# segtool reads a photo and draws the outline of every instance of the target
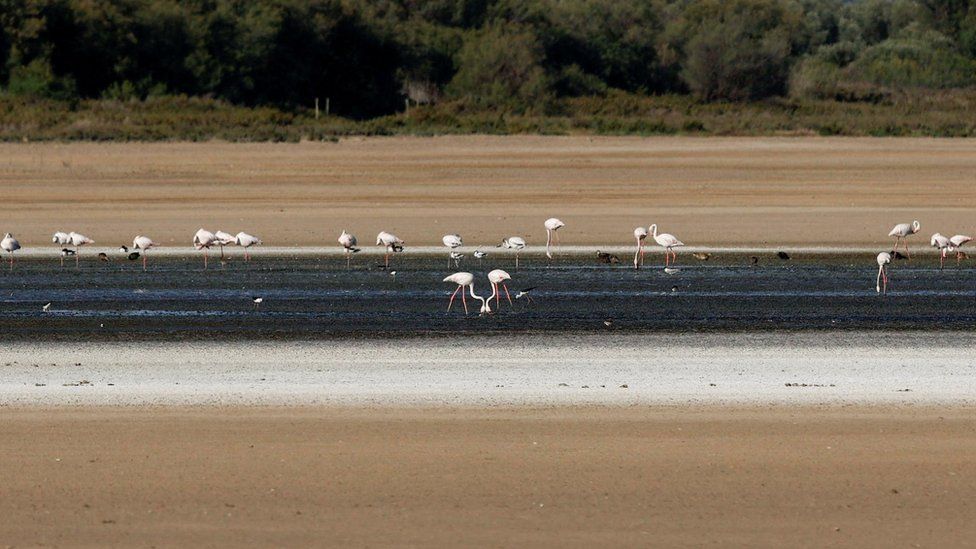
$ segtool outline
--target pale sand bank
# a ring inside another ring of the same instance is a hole
[[[435,406],[696,405],[831,404],[971,405],[976,402],[976,375],[971,354],[976,336],[963,333],[759,333],[745,334],[629,335],[608,333],[604,335],[461,337],[329,340],[303,342],[83,343],[12,343],[5,348],[0,368],[0,404],[19,406],[96,405],[256,405]]]
[[[0,470],[4,471],[0,509],[0,543],[13,547],[138,546],[172,547],[313,546],[358,547],[396,546],[563,547],[625,546],[874,547],[961,547],[974,540],[973,502],[976,495],[976,419],[971,409],[843,408],[561,408],[552,410],[263,408],[42,409],[4,410],[0,417]]]
[[[77,230],[110,247],[130,242],[136,234],[146,234],[163,244],[185,246],[199,227],[254,233],[273,246],[332,246],[342,228],[359,235],[361,244],[371,245],[380,229],[394,232],[413,246],[438,245],[443,234],[460,232],[468,243],[494,243],[519,234],[535,245],[545,244],[544,219],[556,215],[568,224],[559,234],[564,245],[630,244],[633,227],[655,223],[695,247],[859,246],[873,249],[890,245],[887,233],[893,224],[920,219],[923,230],[913,243],[922,248],[931,233],[976,233],[976,139],[586,137],[498,136],[451,136],[447,137],[344,139],[337,143],[267,144],[189,143],[60,143],[0,145],[0,189],[8,205],[1,230],[13,232],[27,247],[48,245],[55,230]]]

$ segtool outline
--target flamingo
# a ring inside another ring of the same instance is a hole
[[[245,261],[250,261],[250,256],[247,249],[256,245],[261,245],[262,243],[261,239],[255,236],[240,231],[236,236],[235,239],[236,244],[244,248],[244,257]]]
[[[389,267],[389,257],[391,253],[397,253],[402,251],[404,242],[397,236],[385,231],[381,231],[377,236],[376,245],[382,245],[386,247],[385,261],[385,265],[388,270]]]
[[[648,235],[648,231],[643,227],[636,227],[633,232],[635,238],[637,242],[637,247],[634,258],[634,263],[635,269],[639,269],[639,266],[643,264],[644,253],[643,246],[644,241]]]
[[[897,251],[899,242],[904,238],[906,238],[905,245],[906,255],[910,261],[910,254],[908,249],[907,238],[910,235],[917,233],[920,229],[920,222],[916,220],[911,223],[901,223],[894,226],[888,236],[896,237],[896,242],[893,251]]]
[[[58,231],[53,234],[52,241],[54,243],[60,248],[62,248],[70,243],[70,238],[69,234],[64,232]],[[64,255],[62,254],[60,259],[62,268],[64,265]]]
[[[887,273],[887,265],[891,263],[892,257],[891,253],[886,252],[878,253],[877,260],[879,267],[878,277],[876,283],[876,290],[878,293],[882,293],[882,281],[883,283],[883,293],[886,294],[888,280]]]
[[[10,260],[10,269],[12,272],[14,259],[13,258],[13,252],[22,248],[20,244],[10,233],[6,233],[2,240],[0,240],[0,249],[10,254],[9,258]]]
[[[448,268],[450,268],[451,262],[454,254],[453,250],[462,246],[463,244],[462,237],[457,234],[450,234],[442,237],[442,241],[444,245],[452,250],[451,254],[449,256],[448,264]]]
[[[550,251],[550,244],[558,245],[558,240],[557,231],[566,225],[562,221],[556,218],[549,218],[544,222],[547,234],[546,255],[548,259],[552,259],[552,255]]]
[[[491,313],[490,307],[484,298],[475,294],[474,289],[474,275],[468,272],[458,272],[444,278],[442,282],[452,282],[457,284],[457,288],[452,295],[449,302],[448,311],[450,311],[453,301],[458,293],[461,292],[463,306],[466,314],[468,313],[464,291],[465,287],[469,288],[472,297],[482,302],[481,313]]]
[[[220,257],[223,262],[224,259],[224,246],[236,245],[236,237],[224,231],[219,230],[214,233],[216,243],[220,249]]]
[[[205,269],[208,269],[208,252],[211,246],[216,243],[216,235],[202,228],[195,233],[193,240],[193,245],[195,249],[204,251]]]
[[[150,249],[159,245],[153,241],[149,237],[138,235],[133,240],[133,249],[142,250],[143,270],[147,271],[147,251]]]
[[[672,262],[676,260],[676,254],[673,250],[673,247],[677,247],[684,246],[684,243],[677,239],[675,236],[668,233],[664,233],[658,234],[656,224],[652,224],[649,230],[657,244],[665,248],[665,265],[666,267],[670,265],[669,257],[673,256]]]
[[[511,276],[505,271],[500,269],[496,269],[489,272],[487,276],[492,287],[492,296],[487,299],[488,306],[494,298],[496,302],[496,308],[500,311],[500,295],[498,291],[498,286],[501,285],[505,292],[510,305],[514,306],[506,284],[505,283],[506,280],[511,280]]]
[[[343,229],[341,234],[338,239],[338,241],[343,248],[347,261],[347,269],[350,265],[350,260],[351,254],[360,252],[360,249],[356,247],[357,245],[357,238]]]
[[[516,252],[516,261],[515,266],[518,270],[519,262],[519,257],[520,251],[526,247],[526,241],[522,238],[517,236],[513,236],[503,240],[501,244],[498,247],[509,249],[514,249]]]
[[[79,264],[79,256],[78,252],[80,246],[95,243],[95,241],[84,235],[74,232],[70,232],[68,235],[70,244],[75,246],[76,268]]]
[[[950,245],[949,249],[950,252],[956,251],[957,266],[959,264],[960,260],[964,255],[962,251],[958,251],[958,247],[959,248],[973,239],[971,237],[964,235],[956,235],[950,238],[951,247]]]
[[[949,238],[937,232],[938,233],[933,234],[930,240],[930,245],[938,249],[940,258],[940,269],[944,268],[944,263],[946,256],[946,252],[948,248],[952,247],[952,244]]]

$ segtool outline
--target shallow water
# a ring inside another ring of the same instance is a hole
[[[564,257],[548,267],[542,257],[525,257],[517,271],[510,258],[468,262],[448,270],[444,256],[397,256],[393,262],[394,275],[377,267],[375,257],[356,257],[350,269],[339,258],[264,257],[250,261],[213,262],[206,272],[198,258],[154,258],[145,274],[137,262],[85,260],[77,270],[72,263],[61,269],[57,260],[35,259],[16,262],[13,271],[1,270],[0,327],[4,339],[226,338],[321,338],[362,335],[387,337],[451,333],[479,333],[623,331],[629,332],[735,330],[968,329],[976,324],[976,271],[966,264],[941,270],[931,257],[893,264],[888,296],[875,293],[876,263],[866,254],[801,256],[782,262],[770,253],[759,257],[759,265],[751,265],[748,255],[726,253],[700,262],[684,254],[674,275],[651,263],[638,272],[626,263],[606,266],[587,256]],[[448,274],[462,269],[476,274],[476,294],[490,294],[485,272],[503,267],[514,277],[509,286],[513,299],[518,289],[533,287],[531,303],[519,298],[512,307],[503,296],[499,312],[479,318],[479,303],[467,296],[468,316],[459,299],[447,313],[448,299],[455,286],[440,281]],[[265,301],[256,309],[250,298],[261,295]]]

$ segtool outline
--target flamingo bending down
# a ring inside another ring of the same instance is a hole
[[[930,240],[930,245],[938,249],[940,258],[940,269],[944,268],[944,263],[947,251],[952,245],[952,244],[949,238],[937,232],[938,233],[933,234]]]
[[[918,232],[920,229],[920,222],[916,220],[911,223],[901,223],[894,226],[888,236],[896,237],[896,242],[893,251],[897,251],[898,245],[904,237],[906,239],[904,245],[907,257],[910,261],[910,255],[907,242],[907,237]]]
[[[648,235],[648,231],[643,227],[636,227],[633,232],[635,238],[637,242],[637,247],[634,258],[634,266],[636,270],[643,264],[644,254],[643,245],[644,241]]]
[[[961,260],[964,255],[962,252],[957,249],[959,248],[973,239],[971,237],[964,235],[956,235],[950,238],[951,247],[950,245],[949,249],[950,252],[956,252],[957,266]]]
[[[518,270],[519,262],[519,257],[520,251],[526,247],[526,242],[523,238],[515,236],[504,239],[498,247],[509,249],[514,249],[516,253],[516,261],[515,266]]]
[[[139,235],[133,239],[133,249],[142,250],[143,270],[147,270],[147,255],[148,250],[159,245],[148,237]]]
[[[546,255],[548,259],[552,259],[552,255],[550,251],[550,245],[558,245],[558,238],[557,231],[566,225],[562,221],[556,218],[549,218],[544,222],[547,234]]]
[[[450,234],[442,237],[442,241],[444,245],[452,250],[452,254],[449,254],[448,265],[449,269],[453,258],[453,250],[462,246],[463,244],[462,237],[457,234]]]
[[[887,273],[887,265],[890,264],[892,257],[891,253],[886,252],[878,253],[877,261],[879,268],[876,284],[876,292],[886,294],[888,280]],[[883,292],[882,289],[882,281],[883,283]]]
[[[216,243],[216,235],[202,228],[195,233],[193,240],[193,245],[196,250],[204,250],[205,269],[208,269],[208,252],[211,246]]]
[[[500,294],[498,291],[499,284],[504,290],[511,307],[514,306],[509,291],[505,282],[507,280],[511,280],[511,276],[505,271],[500,269],[496,269],[489,272],[487,276],[492,287],[492,295],[488,298],[487,302],[489,306],[493,298],[495,299],[496,305],[496,309],[500,310]]]
[[[658,234],[656,224],[652,224],[649,230],[657,244],[665,248],[665,267],[669,266],[671,262],[676,261],[676,254],[673,250],[674,247],[684,246],[684,243],[677,239],[675,236],[668,233],[664,233]],[[673,259],[669,258],[673,255]]]
[[[395,253],[402,252],[404,243],[400,238],[393,234],[382,230],[377,236],[376,245],[382,245],[386,247],[385,261],[385,265],[388,270],[389,267],[389,257],[391,253]]]
[[[466,314],[468,313],[464,291],[465,287],[469,288],[472,297],[482,302],[480,313],[490,313],[491,311],[486,300],[482,297],[475,294],[474,289],[474,278],[473,274],[466,272],[458,272],[444,278],[442,282],[452,282],[458,285],[451,297],[449,302],[448,311],[450,311],[453,301],[458,293],[461,292],[463,306]]]
[[[13,270],[13,252],[22,248],[18,240],[9,233],[6,233],[2,240],[0,240],[0,249],[10,254],[9,256],[10,264],[10,270]]]
[[[95,241],[84,235],[74,232],[68,233],[70,244],[75,247],[76,267],[79,265],[79,256],[78,252],[80,246],[95,243]]]
[[[216,243],[220,249],[220,257],[223,262],[224,259],[224,246],[230,246],[236,244],[236,237],[224,231],[219,230],[214,233]]]
[[[60,248],[70,244],[70,238],[69,234],[64,232],[58,231],[53,234],[52,241],[54,243]],[[62,268],[64,265],[64,254],[62,254],[60,260]]]
[[[243,232],[239,232],[235,238],[235,244],[244,248],[244,261],[250,261],[250,257],[248,250],[251,246],[260,245],[262,244],[261,238]]]
[[[343,229],[341,234],[338,239],[339,244],[344,248],[344,252],[347,260],[347,269],[350,265],[350,258],[352,253],[357,253],[361,249],[357,248],[357,240],[355,236],[348,233]]]

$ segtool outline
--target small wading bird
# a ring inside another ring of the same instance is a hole
[[[452,259],[459,259],[454,257],[455,252],[453,251],[463,245],[462,237],[456,233],[442,236],[442,243],[451,250],[448,261],[448,269],[451,265]]]
[[[876,284],[876,291],[879,293],[886,294],[888,280],[887,273],[887,265],[891,263],[892,255],[887,252],[878,253],[877,261],[879,268]]]
[[[131,261],[134,261],[139,259],[141,254],[138,252],[132,252],[127,255],[127,259]]]
[[[380,245],[385,246],[386,250],[385,257],[385,268],[389,269],[389,262],[390,254],[402,252],[404,243],[401,239],[391,233],[382,230],[377,236],[376,245]]]
[[[78,267],[80,258],[79,251],[79,247],[81,246],[95,243],[95,241],[84,235],[74,232],[69,232],[69,243],[75,247],[76,267]]]
[[[665,248],[665,267],[668,267],[677,258],[676,254],[673,250],[674,247],[679,247],[684,246],[684,243],[677,239],[675,236],[668,233],[664,233],[658,234],[656,224],[652,224],[649,230],[657,244]]]
[[[202,228],[195,233],[192,241],[193,245],[196,250],[203,250],[204,256],[204,261],[205,269],[208,269],[208,255],[210,247],[216,243],[216,235]]]
[[[487,252],[481,251],[482,250],[477,250],[473,252],[473,256],[477,259],[479,260],[479,265],[480,267],[482,263],[484,258],[488,255]]]
[[[546,229],[547,235],[546,254],[547,258],[551,260],[553,257],[550,248],[551,245],[558,246],[558,238],[557,231],[566,225],[562,221],[556,218],[550,218],[545,221],[544,225]]]
[[[515,250],[515,268],[518,269],[519,265],[519,261],[520,251],[526,247],[526,242],[523,238],[516,236],[505,238],[498,247]]]
[[[461,260],[465,257],[463,253],[451,251],[449,255],[449,267],[452,260],[453,260],[455,267],[459,267]]]
[[[500,311],[500,294],[498,291],[499,284],[504,290],[509,303],[513,305],[512,299],[506,284],[504,281],[511,280],[511,276],[505,271],[500,269],[496,269],[489,272],[487,276],[492,287],[492,295],[488,299],[488,305],[490,306],[492,299],[495,299],[496,309]]]
[[[10,233],[6,233],[2,240],[0,240],[0,249],[9,254],[10,270],[12,271],[14,262],[13,253],[21,248],[20,243]]]
[[[216,243],[219,247],[220,251],[220,258],[222,262],[224,259],[224,246],[230,246],[236,244],[236,237],[224,231],[219,230],[214,233]]]
[[[444,278],[442,282],[451,282],[457,284],[457,286],[449,301],[448,312],[450,310],[456,295],[460,292],[464,309],[467,315],[468,311],[464,292],[465,288],[468,288],[472,297],[482,302],[480,313],[491,313],[490,308],[484,298],[475,294],[474,287],[474,277],[471,273],[465,272],[458,272]]]
[[[360,252],[360,248],[357,247],[357,238],[343,229],[338,239],[338,243],[343,247],[347,262],[347,269],[350,265],[351,254]]]
[[[254,305],[256,311],[259,307],[262,302],[263,304],[264,298],[262,297],[252,297],[251,299]]]
[[[965,258],[965,253],[959,250],[959,248],[973,239],[971,237],[964,235],[956,235],[950,238],[951,247],[949,249],[950,252],[956,252],[957,267],[961,259]]]
[[[939,251],[940,269],[943,269],[947,251],[952,245],[952,244],[949,238],[937,232],[938,233],[933,234],[930,240],[930,245]]]
[[[54,243],[60,248],[62,248],[70,244],[70,238],[69,234],[64,232],[58,231],[53,234],[52,241]],[[65,266],[64,265],[64,256],[62,253],[60,260],[61,267]]]
[[[920,222],[916,220],[911,223],[902,223],[895,225],[888,235],[896,238],[896,242],[893,251],[897,251],[899,243],[905,238],[904,246],[906,255],[910,261],[910,253],[908,248],[907,237],[918,232],[920,229]]]
[[[158,245],[148,237],[139,235],[133,239],[133,249],[138,250],[142,250],[143,270],[146,271],[147,265],[148,250]]]
[[[531,287],[518,291],[515,297],[516,300],[520,299],[525,298],[526,301],[530,303],[534,301],[530,296],[529,293],[537,287]]]
[[[244,261],[250,261],[250,256],[248,250],[250,247],[263,244],[262,243],[261,239],[257,237],[244,232],[239,232],[235,238],[235,244],[245,249],[244,250]]]
[[[643,245],[648,233],[644,227],[638,227],[634,229],[633,234],[637,242],[637,246],[634,258],[634,265],[635,269],[639,269],[640,266],[643,265],[644,255]]]
[[[619,263],[619,257],[616,255],[601,251],[597,250],[596,254],[598,259],[601,263],[608,264],[615,264]]]

